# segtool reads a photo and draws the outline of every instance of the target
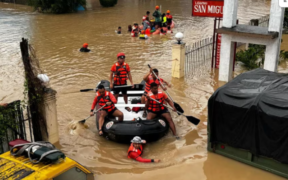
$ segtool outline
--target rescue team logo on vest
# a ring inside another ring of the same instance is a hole
[[[136,149],[133,145],[133,144],[132,142],[128,150],[127,155],[128,153],[128,158],[130,158],[129,155],[130,152],[135,152],[140,156],[141,156],[143,151],[143,147],[144,146],[140,145],[140,149]]]
[[[116,73],[114,75],[114,84],[117,85],[126,85],[127,83],[127,78],[128,80],[127,75],[128,75],[127,68],[127,64],[125,63],[123,63],[123,65],[118,64],[120,63],[116,63]]]
[[[165,106],[164,108],[163,104],[165,100],[164,97],[164,93],[162,91],[158,90],[158,94],[156,95],[155,95],[150,91],[148,94],[148,96],[160,102],[160,104],[152,100],[149,101],[149,105],[148,110],[152,111],[153,112],[158,112],[165,109]]]
[[[98,102],[100,107],[104,107],[102,106],[106,105],[107,102],[111,102],[110,97],[110,92],[106,91],[105,90],[105,94],[106,95],[102,96],[101,95],[98,91],[96,94]],[[115,107],[113,103],[109,106],[105,106],[103,109],[107,110],[108,112],[112,111]]]

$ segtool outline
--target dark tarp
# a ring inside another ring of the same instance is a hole
[[[236,148],[246,149],[256,155],[261,155],[272,158],[283,163],[288,164],[288,74],[281,74],[261,69],[257,69],[242,74],[217,90],[210,98],[208,104],[208,116],[211,136],[210,137],[210,143],[224,143]]]

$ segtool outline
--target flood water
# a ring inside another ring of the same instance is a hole
[[[213,29],[213,18],[207,18],[191,17],[191,1],[181,0],[159,0],[155,1],[145,0],[121,0],[114,8],[101,8],[98,1],[88,0],[89,11],[72,14],[59,15],[41,14],[26,6],[0,3],[0,102],[9,102],[23,98],[23,67],[20,56],[19,43],[22,37],[28,38],[36,50],[41,68],[47,73],[51,80],[51,87],[57,91],[57,104],[61,150],[67,155],[93,171],[97,179],[142,179],[155,178],[160,180],[169,179],[226,180],[237,179],[241,180],[256,179],[267,180],[283,178],[207,151],[207,102],[212,93],[222,84],[217,81],[217,71],[203,75],[179,80],[171,78],[171,46],[175,41],[172,36],[159,37],[155,35],[146,41],[131,38],[126,31],[127,25],[140,21],[147,10],[153,11],[155,5],[161,5],[163,11],[170,10],[177,25],[173,32],[184,32],[184,42],[191,44],[198,40],[212,35]],[[159,69],[161,77],[172,83],[173,87],[169,91],[174,100],[181,104],[187,114],[195,116],[201,119],[201,123],[196,127],[185,120],[173,114],[177,130],[182,139],[177,142],[170,132],[166,137],[155,143],[148,144],[145,148],[144,157],[162,159],[160,164],[142,164],[126,158],[128,146],[110,142],[96,135],[95,121],[91,119],[87,121],[88,129],[80,126],[74,131],[70,129],[71,122],[83,119],[88,115],[95,94],[92,92],[80,93],[79,90],[85,88],[93,88],[100,80],[109,78],[110,69],[116,58],[118,52],[126,52],[126,61],[131,67],[134,83],[140,83],[143,76],[147,71],[147,63]],[[253,18],[258,18],[269,13],[270,1],[260,0],[239,0],[239,6],[238,15],[240,23],[246,23]],[[78,51],[84,42],[88,43],[92,52],[85,54]],[[123,30],[123,35],[118,35],[114,32],[119,25]],[[240,71],[236,68],[236,73]]]

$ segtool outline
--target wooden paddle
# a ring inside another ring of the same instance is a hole
[[[200,121],[199,119],[192,116],[187,116],[182,113],[178,111],[176,112],[179,114],[185,116],[187,120],[195,125],[198,125]],[[172,110],[174,109],[172,108],[171,107],[159,102],[159,101],[156,100],[152,98],[149,98],[152,100],[158,103],[163,105],[165,107]]]
[[[172,96],[171,98],[170,94],[167,92],[168,91],[163,89],[168,96],[170,100],[174,103],[174,107],[176,108],[177,112],[183,113],[184,113],[184,111],[181,106],[177,103],[173,101]],[[161,82],[159,78],[153,70],[152,71],[152,72],[154,75],[158,80],[162,87],[165,87]],[[151,69],[151,66],[148,64],[149,69]],[[179,113],[177,114],[181,115]]]
[[[86,121],[87,120],[91,117],[93,117],[89,115],[88,117],[82,120],[78,121],[78,123],[80,123],[84,124]],[[106,106],[105,104],[104,106],[103,106],[94,112],[94,114],[95,114]]]

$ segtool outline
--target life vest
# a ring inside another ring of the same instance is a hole
[[[143,147],[144,146],[140,145],[140,149],[136,149],[133,145],[133,144],[132,142],[129,148],[127,154],[129,159],[130,157],[129,156],[130,152],[136,152],[140,157],[142,155],[143,151]]]
[[[165,101],[164,97],[164,93],[160,90],[158,90],[158,94],[156,96],[150,91],[148,94],[148,96],[160,102],[161,104],[158,103],[152,100],[148,100],[150,101],[149,104],[148,110],[149,110],[153,112],[158,112],[165,109],[165,106],[164,108],[163,104]]]
[[[172,15],[166,15],[167,20],[167,24],[172,24],[172,17],[173,19]]]
[[[113,103],[110,98],[110,92],[106,91],[105,90],[105,94],[104,96],[100,96],[102,95],[98,92],[96,92],[96,95],[99,106],[102,107],[105,105],[106,105],[107,102],[112,102],[112,104],[108,106],[105,106],[103,109],[108,111],[109,112],[115,109],[115,107]]]
[[[145,32],[146,35],[150,35],[150,29],[146,29]]]
[[[143,16],[142,19],[142,21],[145,21],[147,17],[148,16]]]
[[[145,36],[145,34],[140,34],[139,37],[139,39],[146,39]]]
[[[160,83],[158,79],[154,80],[152,76],[153,75],[149,75],[148,80],[146,83],[145,87],[145,91],[147,94],[150,90],[150,86],[152,83],[156,83],[158,86],[159,88]],[[161,82],[164,80],[160,79]]]
[[[163,18],[162,24],[163,22],[163,24],[167,22],[167,17],[165,15]]]
[[[134,30],[136,29],[132,30],[131,35],[133,37],[137,37],[137,35]]]
[[[126,65],[127,67],[127,63],[124,62],[121,66],[117,61],[116,66],[116,72],[114,74],[114,84],[117,85],[126,85],[127,83],[127,79],[128,79],[127,77],[128,73],[126,67],[127,69]]]

